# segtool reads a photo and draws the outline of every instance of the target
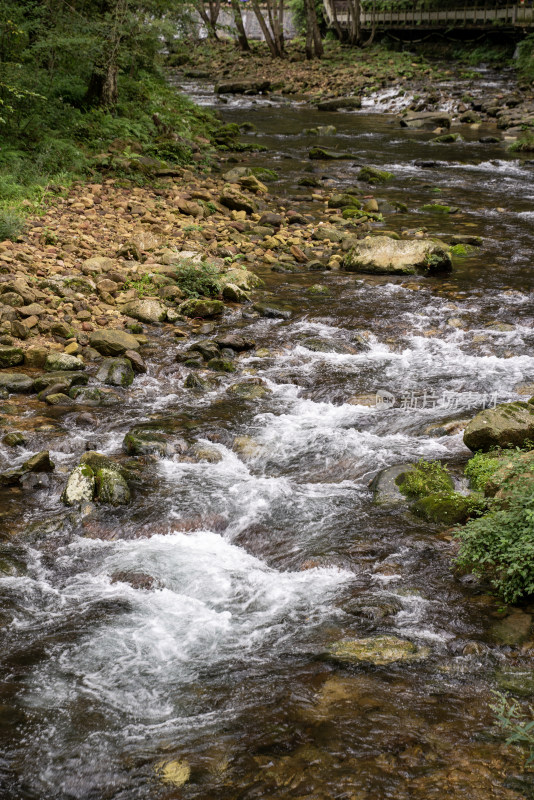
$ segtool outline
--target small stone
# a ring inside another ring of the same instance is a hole
[[[135,372],[138,373],[146,373],[147,369],[146,365],[143,359],[139,353],[133,350],[128,350],[124,352],[124,357],[130,361]]]

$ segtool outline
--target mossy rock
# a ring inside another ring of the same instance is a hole
[[[435,203],[429,203],[431,204],[426,204],[420,207],[420,211],[423,211],[429,213],[443,215],[455,214],[459,211],[458,207],[454,207],[446,205]]]
[[[66,505],[71,506],[78,506],[86,502],[90,502],[93,500],[95,491],[95,476],[93,471],[89,465],[85,464],[80,464],[70,474],[66,485],[61,497],[62,502]]]
[[[97,470],[95,475],[96,499],[101,503],[115,506],[129,504],[131,497],[129,488],[125,479],[117,469],[106,466]]]
[[[131,363],[127,358],[118,357],[116,358],[105,358],[96,376],[97,380],[109,385],[120,387],[127,387],[131,385],[135,376]]]
[[[453,143],[463,141],[462,136],[458,133],[446,133],[448,134],[443,134],[436,137],[430,140],[433,143],[442,144]]]
[[[449,526],[461,523],[466,521],[469,515],[471,508],[470,498],[455,492],[435,492],[422,497],[413,504],[412,510],[415,515],[429,522],[436,524],[441,524]]]
[[[328,201],[328,206],[335,209],[340,208],[352,207],[360,209],[362,205],[361,201],[354,195],[347,193],[333,195]]]
[[[309,158],[313,160],[353,160],[356,158],[353,154],[336,152],[316,146],[310,149],[309,154]]]
[[[478,413],[465,428],[463,440],[466,446],[474,452],[479,451],[487,452],[496,447],[504,448],[511,447],[523,447],[529,441],[534,441],[534,403],[515,402],[498,405],[494,408],[486,409]]]
[[[167,456],[174,452],[167,433],[137,426],[125,435],[123,442],[123,448],[127,454],[135,456],[142,455],[152,455]]]
[[[327,653],[329,659],[342,664],[370,663],[378,666],[391,664],[397,662],[407,662],[420,660],[427,657],[429,653],[428,648],[418,648],[413,642],[393,636],[378,636],[369,638],[340,640],[329,647]]]
[[[386,183],[393,179],[394,175],[387,171],[370,166],[366,166],[359,170],[357,177],[358,180],[374,185]]]

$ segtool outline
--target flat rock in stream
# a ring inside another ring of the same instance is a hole
[[[102,329],[91,333],[89,339],[91,346],[104,356],[117,356],[122,355],[129,350],[138,350],[140,345],[137,339],[131,334],[123,330]]]
[[[418,648],[413,642],[393,636],[379,636],[359,639],[345,639],[334,643],[328,648],[327,658],[343,665],[347,664],[370,663],[376,665],[386,665],[400,661],[407,662],[426,658],[429,654],[429,648]]]
[[[218,94],[225,94],[229,93],[234,94],[256,94],[265,92],[270,90],[271,86],[271,82],[268,80],[253,81],[255,80],[243,80],[241,81],[230,81],[222,82],[214,87],[214,92]]]
[[[445,128],[449,129],[453,120],[450,115],[444,112],[408,112],[400,121],[401,126],[416,129],[434,130],[436,128]]]
[[[319,102],[317,106],[318,110],[325,111],[336,111],[340,109],[360,109],[362,104],[361,97],[350,96],[352,97],[338,97],[325,99]]]
[[[408,240],[396,240],[386,236],[375,236],[365,238],[352,247],[346,255],[343,264],[343,269],[350,272],[358,272],[374,274],[396,274],[400,275],[419,274],[429,275],[452,271],[452,261],[449,247],[441,242],[430,239]]]
[[[22,373],[0,373],[0,389],[4,389],[11,393],[31,393],[34,389],[34,382],[31,377]]]
[[[341,153],[329,150],[319,147],[312,147],[309,152],[309,158],[313,160],[355,160],[356,158],[355,154],[345,153]]]

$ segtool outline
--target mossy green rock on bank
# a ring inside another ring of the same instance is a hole
[[[0,346],[0,368],[12,367],[21,364],[24,360],[24,352],[21,347],[11,346]]]
[[[181,304],[179,308],[179,313],[187,317],[194,318],[210,318],[222,315],[224,308],[222,301],[205,299],[190,299]]]
[[[412,506],[412,510],[415,515],[435,524],[443,524],[448,526],[464,522],[468,518],[471,507],[470,499],[467,497],[456,492],[434,492],[416,501]]]
[[[396,240],[386,236],[367,237],[357,243],[346,255],[343,264],[343,269],[350,272],[358,272],[376,274],[392,274],[407,275],[420,273],[426,275],[448,272],[452,269],[452,262],[448,246],[440,242],[429,239],[407,240]]]
[[[466,446],[473,451],[488,451],[493,448],[522,447],[529,441],[534,440],[534,403],[534,397],[528,403],[518,402],[502,404],[490,409],[486,409],[477,414],[466,427],[463,439]]]
[[[429,655],[428,648],[418,648],[413,642],[393,636],[378,636],[368,638],[340,640],[329,647],[327,653],[327,659],[343,664],[370,663],[376,665],[386,665],[401,661],[405,662],[423,659]]]

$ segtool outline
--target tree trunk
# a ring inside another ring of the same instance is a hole
[[[95,61],[85,97],[85,103],[90,106],[99,106],[110,109],[116,106],[118,99],[118,58],[124,31],[124,24],[128,8],[129,0],[104,0],[103,13],[110,15],[109,24],[109,34],[103,42],[103,48],[101,54]]]
[[[250,47],[244,26],[241,11],[241,7],[238,0],[231,0],[235,26],[237,31],[237,38],[240,51],[250,51]]]
[[[97,66],[91,75],[85,98],[85,102],[90,106],[98,106],[106,108],[112,108],[117,105],[118,97],[118,88],[117,84],[118,68],[114,63],[110,63],[105,67],[100,70]]]
[[[196,5],[198,11],[206,27],[209,39],[218,39],[217,24],[220,8],[220,0],[209,0],[209,14],[206,10],[203,0],[200,0]]]
[[[316,57],[320,59],[323,55],[324,51],[317,18],[315,0],[305,0],[306,16],[306,56],[308,60]]]
[[[267,24],[260,8],[258,0],[251,0],[253,9],[271,54],[274,58],[281,57],[282,53],[278,49],[277,45],[269,27]],[[272,16],[269,5],[268,10],[272,19]]]

